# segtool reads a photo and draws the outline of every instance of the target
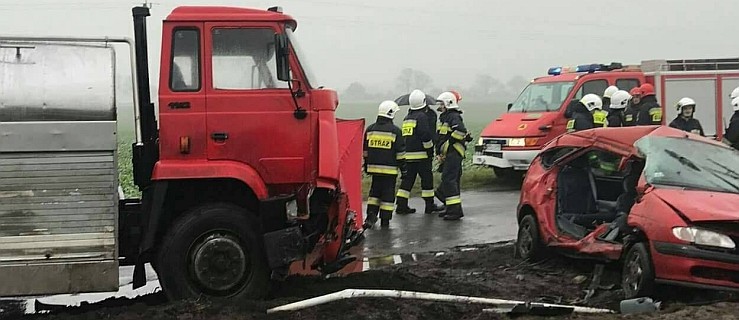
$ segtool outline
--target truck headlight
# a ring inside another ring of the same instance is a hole
[[[735,249],[737,244],[729,237],[720,233],[703,229],[692,227],[674,227],[672,230],[674,236],[681,240],[699,245],[716,247],[730,249]]]
[[[515,147],[522,147],[526,146],[526,142],[524,138],[512,138],[508,140],[508,146]]]
[[[477,142],[477,146],[482,146],[484,143],[483,139],[484,138],[480,137]]]

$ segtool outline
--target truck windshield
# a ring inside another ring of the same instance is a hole
[[[292,30],[289,26],[286,30],[290,43],[298,59],[303,72],[305,75],[308,87],[317,88],[320,82],[318,82],[311,68],[307,58],[304,53],[304,52]]]
[[[638,140],[635,144],[640,153],[646,157],[645,178],[649,184],[681,187],[699,190],[734,193],[739,193],[739,151],[728,148],[690,139],[666,137],[645,137]]]
[[[533,112],[554,111],[559,110],[563,102],[567,97],[574,86],[574,82],[550,82],[546,83],[533,83],[527,86],[512,105],[509,112]]]

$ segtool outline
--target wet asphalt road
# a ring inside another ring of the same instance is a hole
[[[417,209],[418,213],[406,215],[394,215],[388,229],[381,229],[378,222],[374,229],[367,231],[364,247],[365,256],[373,257],[393,254],[438,251],[458,246],[496,242],[515,239],[517,230],[517,223],[515,217],[520,191],[471,191],[462,193],[463,209],[466,217],[458,221],[445,221],[437,216],[423,213],[424,204],[421,198],[414,198],[410,200],[410,206]]]

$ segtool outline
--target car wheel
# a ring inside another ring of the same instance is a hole
[[[176,300],[194,298],[202,295],[214,298],[222,298],[235,300],[261,298],[268,292],[270,281],[270,271],[267,264],[257,222],[250,213],[239,207],[228,204],[209,204],[189,211],[176,221],[169,229],[158,252],[157,271],[162,288],[169,299]]]
[[[523,217],[519,223],[519,226],[516,243],[516,256],[528,260],[538,260],[544,257],[544,251],[545,249],[541,242],[537,220],[533,215],[530,214]]]
[[[637,243],[630,247],[623,261],[622,280],[622,286],[626,299],[649,296],[654,293],[654,271],[648,247],[645,242]]]

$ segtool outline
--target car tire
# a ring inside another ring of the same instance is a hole
[[[238,301],[245,299],[258,299],[267,296],[270,284],[270,271],[267,265],[259,225],[251,214],[244,209],[230,204],[209,204],[191,210],[185,213],[169,228],[158,251],[157,271],[162,289],[170,300],[179,300],[207,296],[211,298]]]
[[[520,219],[515,248],[516,257],[532,261],[536,261],[545,257],[545,248],[541,242],[538,223],[534,215],[529,214]]]
[[[640,242],[631,246],[624,257],[623,264],[621,285],[626,299],[630,299],[640,297],[650,296],[654,294],[655,284],[655,277],[654,270],[649,250],[648,244],[644,242]]]

